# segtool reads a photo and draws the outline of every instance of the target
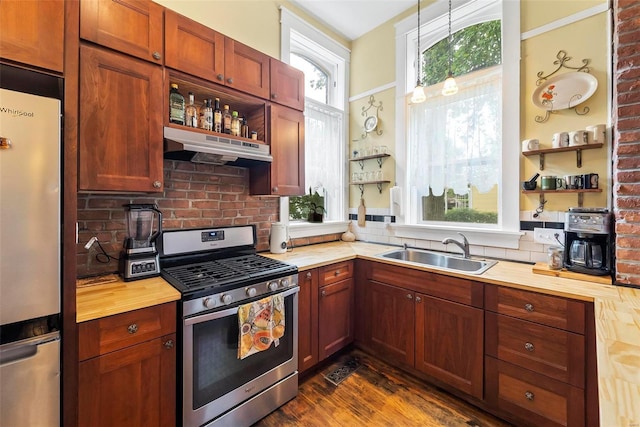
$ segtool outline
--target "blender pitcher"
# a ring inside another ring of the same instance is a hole
[[[155,245],[154,242],[162,230],[162,214],[155,204],[129,204],[125,206],[127,212],[126,216],[128,236],[125,241],[125,249],[143,249],[143,248],[153,249]],[[154,224],[156,215],[158,218],[158,227],[154,233]]]

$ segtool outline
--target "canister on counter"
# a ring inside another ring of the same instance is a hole
[[[563,252],[564,252],[563,248],[554,246],[548,249],[548,265],[550,269],[555,270],[560,270],[563,266]]]

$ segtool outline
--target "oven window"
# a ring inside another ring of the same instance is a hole
[[[238,338],[239,330],[237,313],[230,316],[193,325],[193,410],[197,409],[205,405],[265,373],[292,358],[293,354],[294,317],[293,312],[294,294],[285,298],[285,333],[276,348],[273,343],[269,349],[252,355],[242,360],[238,359]]]

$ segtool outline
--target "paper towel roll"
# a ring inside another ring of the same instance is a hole
[[[402,197],[401,188],[397,186],[393,186],[390,190],[390,215],[397,216],[402,215]]]

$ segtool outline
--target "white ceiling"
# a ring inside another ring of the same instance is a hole
[[[417,0],[294,0],[290,1],[327,26],[350,40],[354,40],[404,11],[417,4]]]

